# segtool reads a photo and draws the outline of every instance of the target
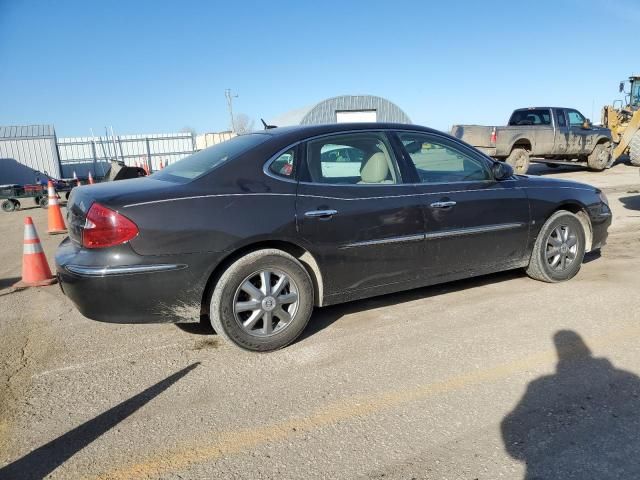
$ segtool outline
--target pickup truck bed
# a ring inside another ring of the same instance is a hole
[[[587,165],[591,169],[601,171],[612,164],[611,147],[611,133],[608,129],[591,126],[588,120],[575,109],[560,107],[537,107],[515,110],[506,126],[453,125],[451,134],[494,158],[510,163],[518,173],[526,173],[530,160],[564,164],[568,162]]]

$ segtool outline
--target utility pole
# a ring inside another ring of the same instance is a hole
[[[235,125],[235,121],[233,113],[233,98],[237,98],[238,96],[237,94],[233,95],[231,89],[225,89],[225,95],[227,102],[228,109],[231,121],[232,131],[234,134],[236,130]]]

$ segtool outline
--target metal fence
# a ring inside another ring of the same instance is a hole
[[[163,165],[171,164],[196,151],[195,137],[190,133],[173,133],[167,134],[132,135],[89,137],[65,137],[57,139],[57,144],[63,177],[72,177],[74,172],[81,177],[86,177],[90,171],[96,176],[104,176],[110,165],[110,160],[115,159],[119,160],[130,166],[149,166],[151,171],[157,170]]]
[[[43,174],[55,177],[60,177],[60,168],[54,128],[50,125],[31,125],[29,126],[0,126],[0,183],[33,183],[38,176]]]

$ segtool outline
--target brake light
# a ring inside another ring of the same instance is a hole
[[[491,133],[490,142],[493,144],[497,143],[497,131],[495,127],[494,127]]]
[[[97,203],[93,203],[87,214],[82,236],[82,245],[87,248],[101,248],[113,246],[121,244],[130,240],[137,236],[139,232],[137,225],[129,219],[115,211]]]

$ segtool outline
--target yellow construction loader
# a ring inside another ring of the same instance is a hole
[[[625,100],[617,100],[611,105],[603,107],[602,114],[602,125],[610,129],[613,141],[616,145],[613,151],[613,160],[617,159],[624,154],[628,154],[631,165],[640,166],[640,76],[635,75],[629,77],[630,91],[625,91],[625,82],[620,83],[619,91],[625,94]]]

